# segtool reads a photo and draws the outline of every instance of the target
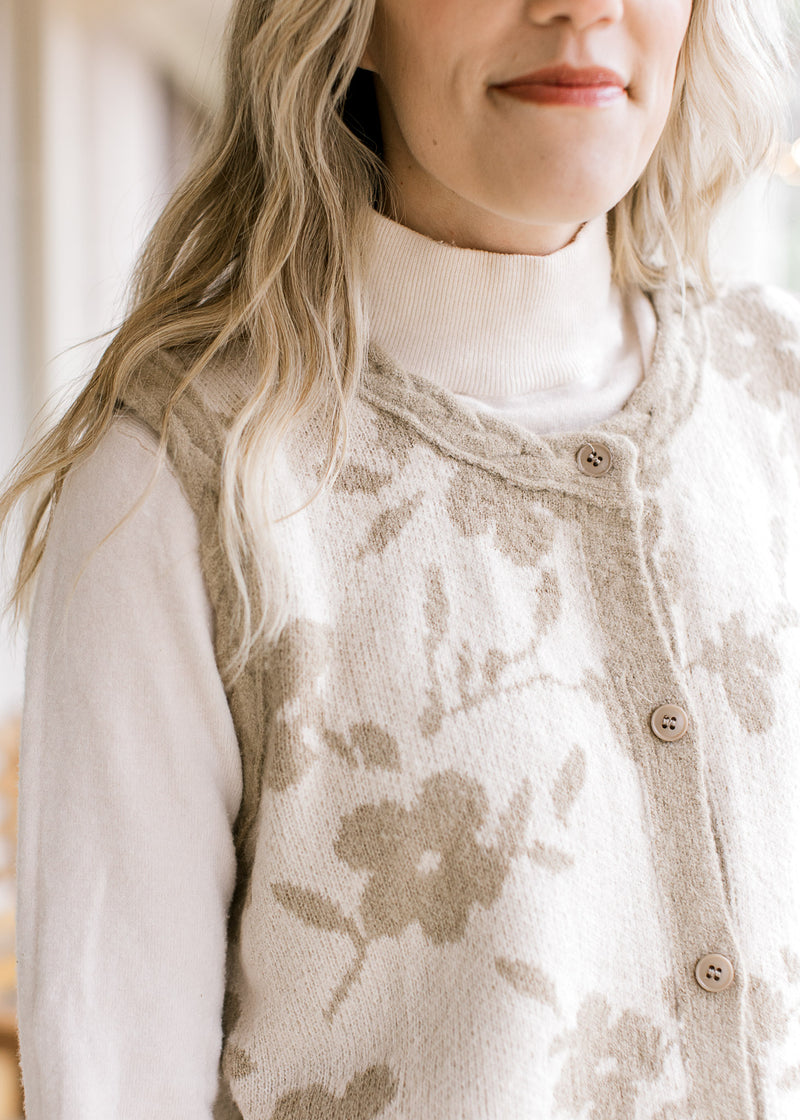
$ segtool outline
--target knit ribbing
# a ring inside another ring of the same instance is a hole
[[[612,403],[610,412],[620,406],[641,378],[643,363],[636,317],[630,306],[633,296],[613,285],[605,214],[587,222],[567,246],[549,255],[513,254],[466,249],[435,241],[373,211],[373,236],[367,259],[367,291],[372,341],[401,368],[420,375],[456,393],[483,398],[501,398],[562,388],[576,395],[602,391],[611,379],[623,388],[622,399]]]

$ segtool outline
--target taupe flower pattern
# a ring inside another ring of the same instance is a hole
[[[446,498],[446,508],[451,521],[464,536],[493,533],[497,548],[519,567],[536,567],[550,552],[553,546],[555,517],[539,503],[510,483],[502,483],[484,470],[461,463],[449,483]]]
[[[321,736],[331,750],[346,762],[350,768],[356,769],[360,763],[370,770],[400,771],[400,754],[396,738],[390,732],[371,721],[363,721],[350,726],[348,734],[342,734],[322,725],[320,730]]]
[[[797,323],[800,318],[800,306],[791,294],[772,291],[769,302],[763,299],[758,285],[743,285],[730,289],[719,302],[709,305],[708,316],[709,333],[716,366],[723,375],[731,379],[745,378],[745,388],[752,398],[776,413],[783,408],[785,394],[800,394],[800,380],[798,376]],[[769,348],[765,347],[765,313],[770,317]],[[731,332],[730,322],[738,323],[738,331]]]
[[[551,1045],[550,1054],[566,1051],[566,1057],[554,1091],[554,1104],[576,1120],[635,1120],[640,1086],[657,1080],[662,1073],[667,1049],[662,1030],[645,1017],[626,1008],[613,1023],[611,1009],[604,996],[594,993],[583,1001],[578,1011],[576,1027],[556,1037]]]
[[[550,1006],[558,1015],[559,1009],[555,986],[551,978],[540,968],[518,959],[512,960],[499,956],[495,961],[495,966],[499,974],[518,992],[541,1003]]]
[[[315,690],[316,682],[328,664],[332,631],[328,625],[301,617],[288,624],[271,651],[264,676],[268,717],[264,783],[270,789],[281,793],[298,782],[312,764],[314,753],[305,740],[304,731],[317,725],[321,715],[321,698]],[[286,716],[287,706],[298,697],[302,697],[303,710]]]
[[[498,900],[513,859],[521,855],[552,872],[559,873],[572,865],[573,857],[538,840],[526,846],[525,837],[530,819],[533,795],[530,781],[525,779],[497,820],[494,845],[486,847],[476,837],[488,817],[489,803],[485,789],[478,780],[449,770],[429,776],[411,809],[390,800],[360,806],[342,818],[334,846],[335,854],[355,871],[368,873],[358,908],[360,923],[333,901],[312,890],[283,882],[272,883],[272,892],[279,904],[309,927],[350,938],[356,951],[354,961],[322,1014],[330,1022],[362,969],[370,943],[383,937],[398,937],[415,922],[432,945],[442,946],[463,939],[474,906],[490,907]]]
[[[775,702],[770,681],[781,669],[781,661],[772,636],[768,633],[750,634],[747,629],[744,610],[736,611],[720,628],[722,641],[718,644],[709,639],[704,640],[697,664],[708,671],[719,674],[730,706],[745,730],[752,733],[765,732],[772,726],[775,716]]]
[[[670,1047],[663,1039],[661,1029],[645,1017],[627,1008],[612,1025],[610,1005],[600,993],[593,993],[581,1003],[575,1029],[557,1034],[550,1046],[550,1056],[566,1051],[567,1055],[554,1090],[553,1102],[561,1112],[580,1120],[633,1120],[637,1113],[638,1083],[655,1082],[662,1073],[664,1058]],[[494,963],[498,973],[520,994],[550,1008],[556,1015],[561,1016],[554,982],[543,969],[523,961],[498,957]],[[687,1099],[663,1104],[653,1116],[653,1120],[689,1120],[692,1115]],[[671,979],[666,978],[667,1003],[676,1019]]]
[[[270,1120],[375,1120],[396,1096],[398,1088],[398,1079],[389,1067],[383,1063],[371,1067],[352,1079],[341,1097],[329,1091],[322,1085],[316,1084],[302,1090],[293,1091],[281,1097],[271,1115]]]
[[[755,1052],[758,1062],[763,1061],[771,1047],[784,1044],[788,1036],[791,1022],[800,1023],[800,957],[786,945],[782,951],[785,968],[785,987],[781,988],[758,976],[751,977],[749,984],[749,1006],[753,1028]],[[800,1092],[800,1059],[782,1070],[777,1082],[777,1088],[783,1092]]]
[[[481,846],[474,835],[486,818],[489,803],[481,784],[452,771],[432,775],[425,783],[416,805],[409,810],[393,802],[360,806],[343,820],[334,848],[337,855],[354,869],[371,872],[362,896],[360,909],[367,938],[398,935],[416,920],[434,945],[455,941],[463,937],[471,908],[477,904],[487,908],[498,899],[509,865],[507,853]]]

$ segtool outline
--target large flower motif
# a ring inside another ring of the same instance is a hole
[[[356,915],[346,913],[339,903],[316,891],[287,882],[273,882],[272,891],[279,904],[309,927],[351,938],[356,956],[323,1013],[329,1023],[362,970],[370,944],[383,937],[398,937],[416,921],[425,935],[435,946],[456,942],[464,936],[473,905],[491,906],[499,897],[513,858],[523,855],[557,872],[571,863],[571,858],[538,842],[526,848],[524,836],[530,818],[532,790],[526,778],[497,822],[492,848],[479,843],[476,835],[487,817],[490,804],[481,782],[451,770],[429,776],[411,809],[392,801],[362,805],[342,818],[333,849],[354,871],[369,871]]]
[[[567,1057],[554,1090],[554,1103],[557,1110],[571,1117],[589,1120],[632,1120],[641,1113],[640,1097],[643,1086],[655,1084],[662,1077],[669,1041],[661,1028],[646,1016],[627,1008],[614,1020],[611,1007],[603,994],[595,991],[585,999],[578,1010],[576,1027],[556,1037],[551,1044],[551,1055],[565,1049]],[[657,1113],[662,1120],[685,1114],[676,1102]]]
[[[439,944],[460,940],[465,931],[471,907],[477,903],[487,908],[498,899],[509,867],[508,853],[479,845],[475,834],[486,818],[489,803],[480,782],[448,770],[428,778],[415,805],[411,809],[387,800],[378,805],[362,805],[343,819],[334,848],[338,856],[356,870],[368,870],[371,874],[361,898],[360,910],[367,939],[398,935],[416,919],[431,942]]]

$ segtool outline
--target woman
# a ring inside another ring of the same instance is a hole
[[[707,263],[708,227],[722,200],[776,149],[783,68],[778,17],[764,0],[342,0],[239,0],[232,17],[226,103],[206,152],[157,225],[141,264],[133,309],[73,409],[24,460],[1,511],[33,486],[44,488],[19,569],[17,603],[39,576],[31,626],[20,779],[18,949],[20,1038],[28,1120],[155,1117],[387,1120],[790,1120],[800,1109],[800,472],[800,313],[792,297],[767,287],[716,287]]]

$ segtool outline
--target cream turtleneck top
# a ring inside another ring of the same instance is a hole
[[[226,920],[236,872],[231,833],[243,790],[238,742],[213,653],[213,619],[199,563],[197,522],[173,473],[163,471],[141,509],[94,551],[146,488],[156,444],[150,431],[122,417],[66,481],[43,560],[29,640],[20,770],[17,882],[18,1009],[27,1120],[108,1120],[112,1115],[209,1119],[217,1082],[225,972]],[[493,254],[441,245],[376,214],[368,287],[373,340],[400,364],[535,429],[576,428],[617,411],[635,388],[652,344],[652,313],[646,296],[624,296],[612,287],[604,218],[587,223],[570,245],[547,257]]]
[[[638,287],[622,290],[612,283],[612,265],[605,214],[584,224],[569,245],[549,255],[506,254],[461,248],[434,241],[373,211],[373,235],[366,274],[372,339],[399,367],[421,375],[463,397],[476,406],[496,412],[539,433],[580,428],[602,420],[619,411],[642,378],[649,363],[655,336],[655,315],[649,299]]]

